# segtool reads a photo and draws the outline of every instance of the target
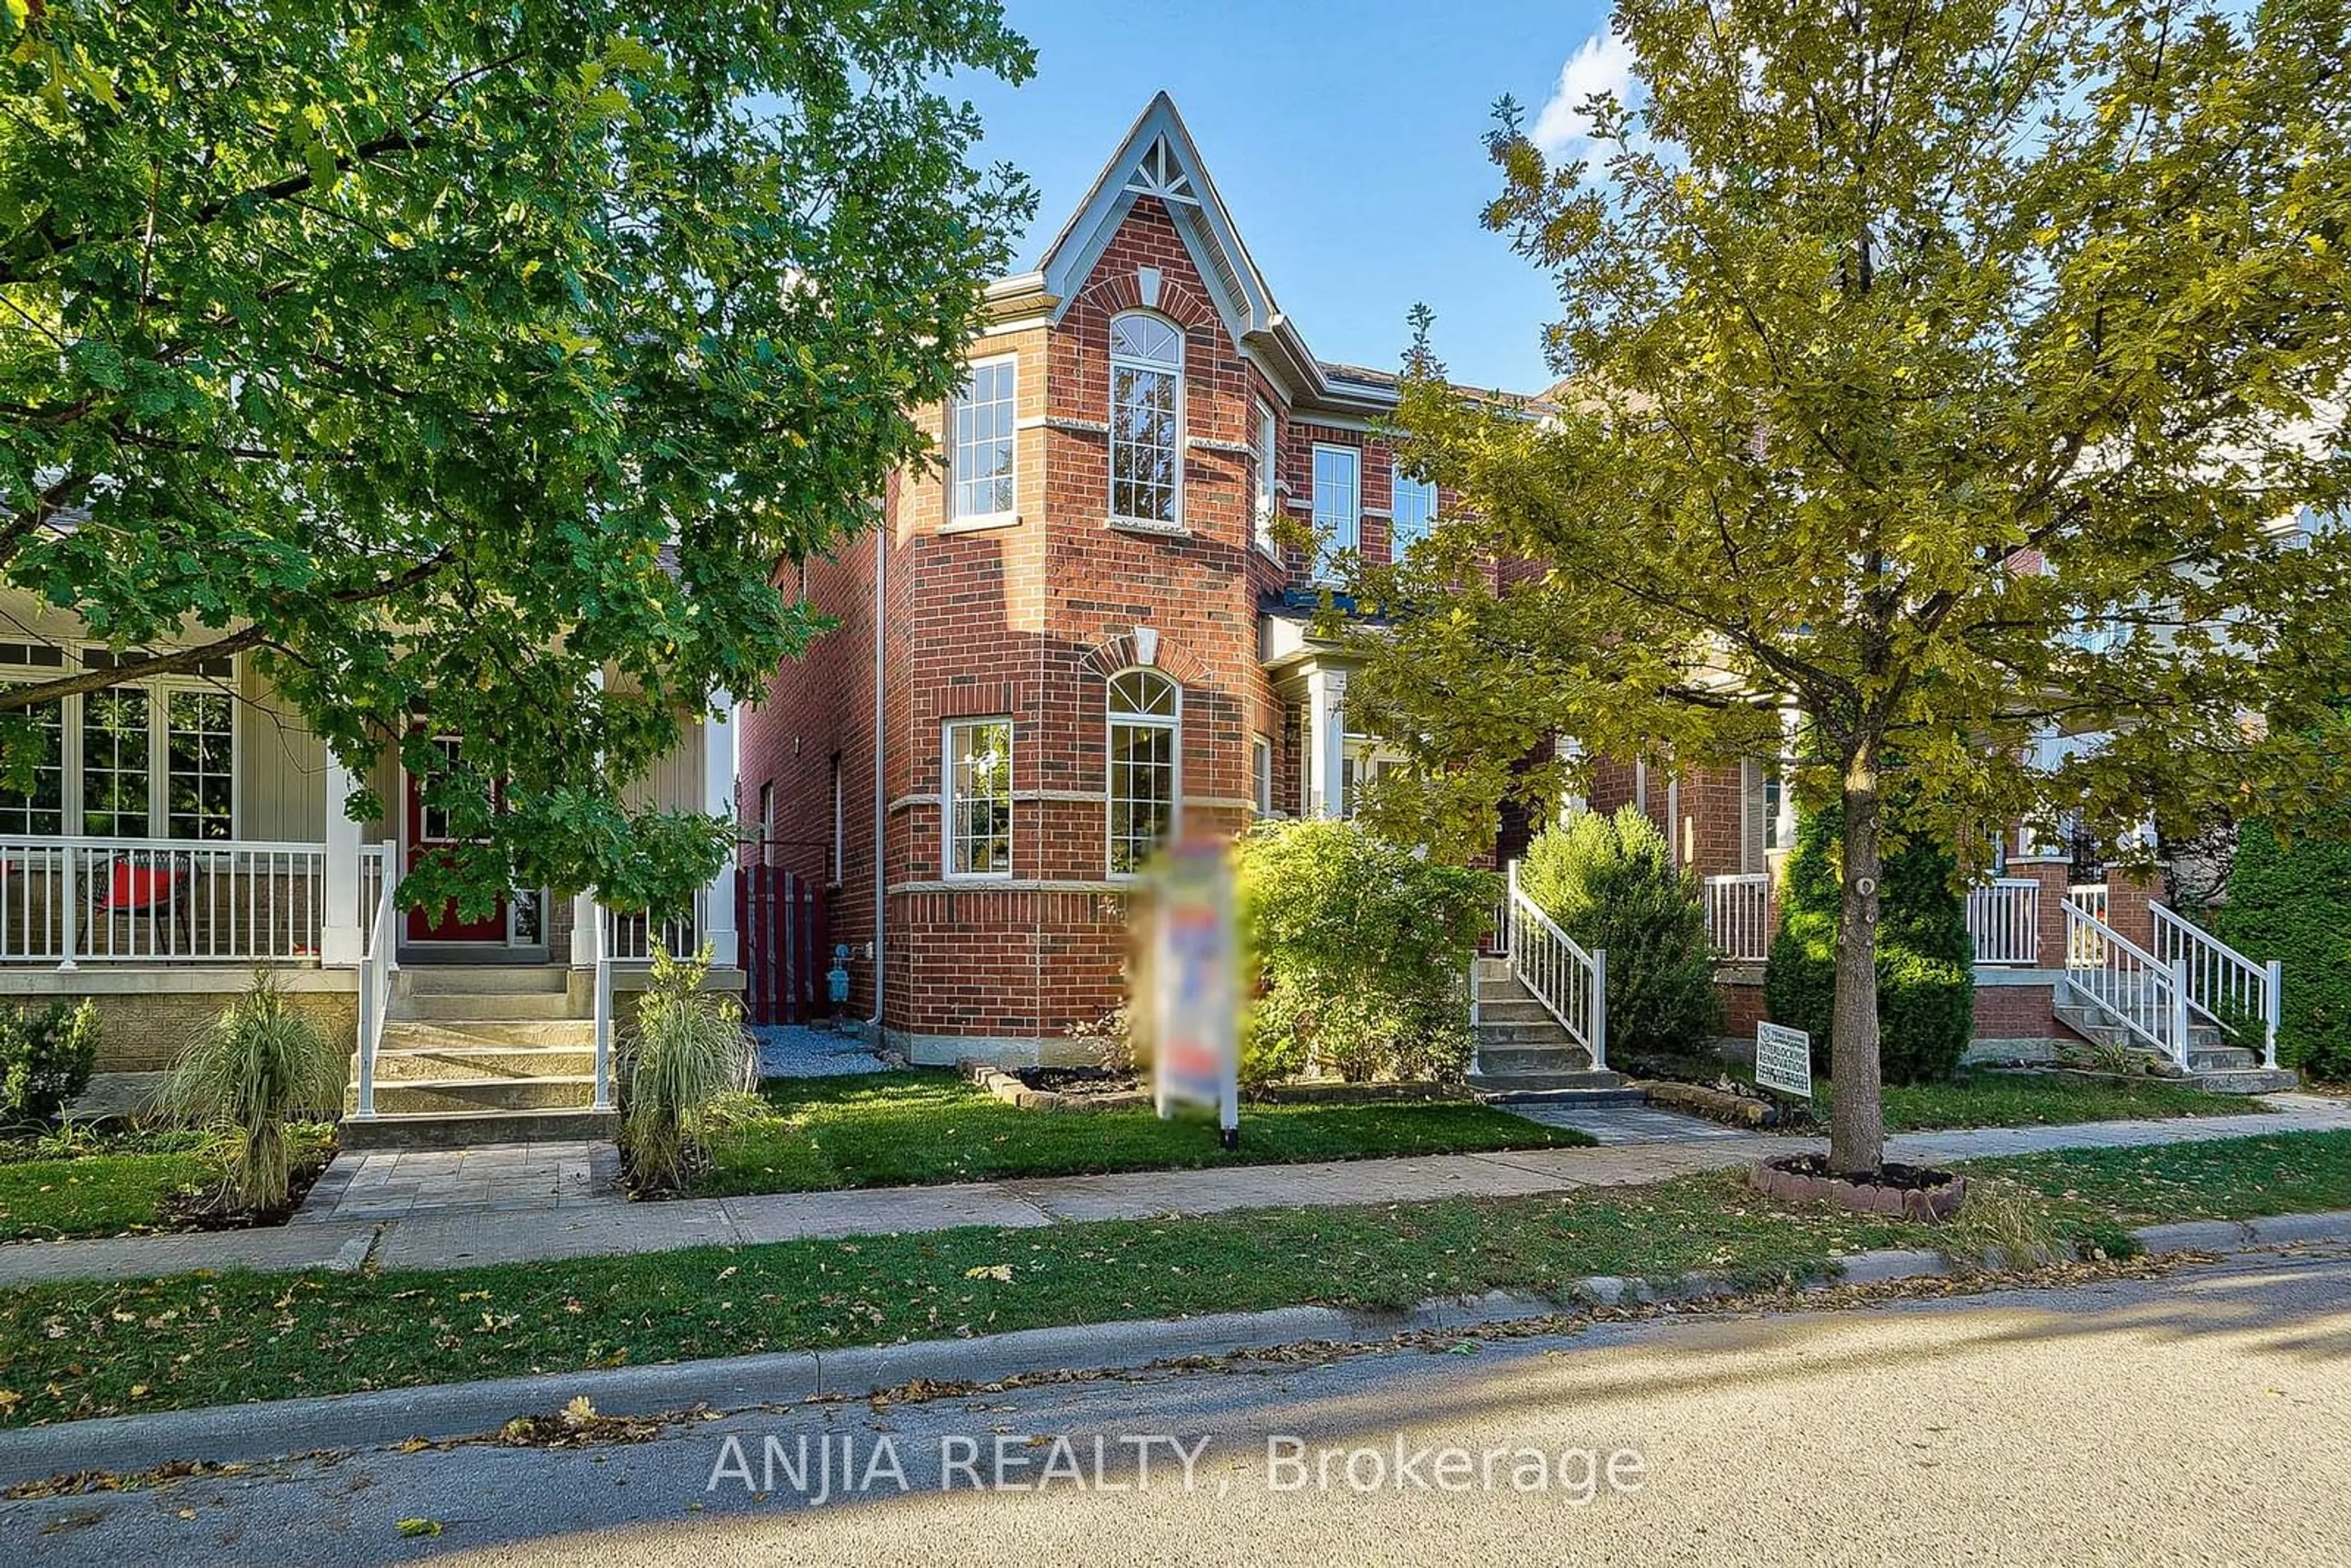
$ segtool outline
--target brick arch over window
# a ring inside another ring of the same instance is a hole
[[[1082,672],[1104,681],[1130,668],[1155,668],[1190,691],[1209,684],[1210,672],[1196,657],[1162,633],[1152,658],[1144,658],[1141,640],[1131,632],[1115,636],[1090,649],[1080,663]]]
[[[1089,307],[1100,309],[1107,319],[1129,310],[1147,310],[1169,319],[1189,334],[1222,331],[1219,317],[1207,299],[1185,281],[1163,277],[1155,301],[1144,301],[1139,282],[1132,268],[1099,277],[1080,292],[1077,299]]]

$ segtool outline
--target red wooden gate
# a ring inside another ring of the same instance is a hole
[[[826,901],[823,892],[783,867],[756,863],[737,867],[737,916],[747,974],[745,1006],[747,1021],[756,1024],[802,1023],[830,1015],[826,975],[833,961],[827,935]]]

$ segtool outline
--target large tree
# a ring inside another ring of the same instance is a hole
[[[0,0],[0,578],[68,611],[128,657],[0,691],[6,759],[19,779],[37,749],[37,704],[246,651],[348,764],[363,772],[390,746],[483,845],[409,890],[479,909],[509,885],[601,886],[622,900],[674,897],[716,866],[723,833],[708,817],[625,810],[621,794],[721,692],[755,695],[814,627],[771,583],[777,562],[829,549],[862,525],[888,473],[927,445],[907,411],[948,392],[1030,196],[1016,174],[971,169],[976,117],[936,86],[956,70],[1024,78],[1033,58],[991,0],[715,0],[683,7],[587,0]],[[420,737],[429,727],[464,737],[454,763]]]
[[[1400,573],[1369,573],[1364,591],[1404,613],[1349,697],[1416,754],[1429,830],[1472,821],[1506,790],[1555,782],[1510,767],[1556,729],[1605,752],[1691,765],[1778,754],[1781,702],[1804,716],[1799,798],[1842,804],[1832,1158],[1841,1170],[1875,1169],[1883,1149],[1873,939],[1888,838],[1919,831],[1963,847],[2008,821],[2072,813],[2114,841],[2147,819],[2178,831],[2252,790],[2273,821],[2299,821],[2351,776],[2351,740],[2315,721],[2338,685],[2331,653],[2351,632],[2351,539],[2278,525],[2341,507],[2351,476],[2343,447],[2351,38],[2337,0],[2265,4],[2236,16],[2146,0],[2010,5],[2002,0],[1623,0],[1614,15],[1646,102],[1590,101],[1588,147],[1546,157],[1506,103],[1491,148],[1504,183],[1485,220],[1557,279],[1562,315],[1546,341],[1561,382],[1546,412],[1458,397],[1423,342],[1404,400],[1411,462],[1466,497],[1465,513]],[[2033,742],[2059,730],[2111,737],[2061,764]]]

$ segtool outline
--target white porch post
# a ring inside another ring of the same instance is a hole
[[[1347,678],[1345,673],[1319,664],[1308,673],[1308,744],[1311,763],[1312,787],[1307,805],[1308,815],[1334,819],[1343,813],[1344,731],[1343,707]]]
[[[1557,813],[1558,825],[1563,829],[1573,815],[1587,809],[1587,799],[1571,785],[1562,790]],[[1554,737],[1554,757],[1559,763],[1571,765],[1581,761],[1583,752],[1582,741],[1574,737],[1562,735]]]
[[[704,810],[737,823],[735,737],[735,702],[730,693],[716,693],[719,716],[705,715],[702,722]],[[736,854],[731,852],[705,890],[702,936],[710,946],[714,967],[735,967],[741,958],[736,922]]]
[[[325,905],[321,916],[319,961],[323,967],[354,967],[361,963],[364,954],[361,901],[361,825],[348,815],[346,807],[358,781],[329,747],[325,773],[325,851],[323,874]]]
[[[570,967],[576,970],[590,970],[597,967],[602,937],[596,889],[587,887],[575,894],[572,903],[572,921],[570,939]],[[601,693],[605,684],[603,670],[600,664],[590,672],[590,688]],[[601,755],[596,759],[599,775],[603,770]]]
[[[1780,709],[1782,737],[1781,755],[1781,789],[1773,839],[1782,850],[1792,849],[1798,819],[1792,781],[1798,746],[1801,713],[1797,707],[1791,706]]]

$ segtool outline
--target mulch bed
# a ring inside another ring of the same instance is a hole
[[[225,1181],[170,1195],[159,1205],[158,1222],[151,1233],[188,1233],[272,1228],[287,1224],[333,1159],[333,1150],[296,1161],[290,1170],[288,1197],[284,1205],[259,1211],[242,1207]]]

